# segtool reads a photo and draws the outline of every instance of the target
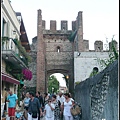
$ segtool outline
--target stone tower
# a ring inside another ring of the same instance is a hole
[[[36,89],[38,91],[45,91],[45,44],[43,38],[43,30],[45,27],[45,23],[43,28],[42,23],[43,23],[42,18],[42,14],[41,10],[38,10],[38,14],[37,29],[37,74]]]
[[[73,31],[77,31],[74,39],[74,49],[75,51],[82,52],[86,50],[86,48],[87,47],[88,50],[89,44],[88,46],[89,43],[83,40],[83,24],[82,11],[79,11],[77,17],[75,21],[72,21],[72,29]],[[85,47],[84,46],[84,45],[87,46]]]
[[[42,92],[47,92],[48,82],[48,78],[51,74],[56,73],[61,73],[66,76],[67,75],[69,75],[69,86],[73,86],[71,87],[70,88],[71,93],[72,92],[74,88],[73,84],[74,82],[73,59],[74,58],[73,55],[74,51],[73,42],[70,42],[69,39],[68,39],[72,32],[72,30],[68,30],[68,21],[66,20],[62,20],[61,23],[61,30],[57,30],[56,27],[56,20],[50,20],[50,30],[46,30],[45,27],[45,23],[46,23],[42,18],[41,10],[38,10],[38,15],[37,34],[37,61],[36,72],[37,76],[36,85],[36,90]]]

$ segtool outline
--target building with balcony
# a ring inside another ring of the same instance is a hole
[[[30,58],[28,53],[30,52],[30,47],[27,35],[23,21],[21,13],[15,13],[15,12],[12,7],[9,0],[5,0],[1,1],[1,50],[2,52],[1,71],[2,84],[1,93],[2,98],[1,98],[3,105],[5,102],[5,100],[7,96],[7,89],[11,89],[13,92],[17,94],[18,88],[19,85],[20,87],[20,81],[24,79],[22,72],[23,69],[25,69],[29,70],[28,65],[29,60],[30,62]]]

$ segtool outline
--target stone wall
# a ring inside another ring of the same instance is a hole
[[[29,88],[33,88],[33,86],[36,90],[36,85],[37,75],[36,71],[37,67],[36,69],[37,64],[36,66],[37,60],[37,37],[34,37],[32,40],[32,45],[30,46],[31,48],[31,52],[28,54],[31,56],[32,60],[29,64],[29,68],[32,72],[32,77],[31,81],[27,81],[29,80],[26,81],[25,79],[24,84]]]
[[[114,63],[109,66],[101,72],[95,76],[87,79],[85,81],[81,82],[77,85],[76,84],[75,91],[75,100],[79,103],[81,104],[82,110],[82,120],[103,120],[101,119],[110,120],[118,120],[118,61],[115,61]]]
[[[59,32],[57,30],[54,34],[51,35],[51,30],[48,35],[48,33],[46,35],[45,33],[43,34],[44,38],[45,46],[45,52],[46,66],[46,83],[48,83],[48,79],[47,78],[48,78],[50,74],[58,73],[62,73],[64,75],[69,75],[69,84],[73,85],[74,81],[73,80],[73,66],[74,68],[73,63],[73,43],[68,40],[66,36],[68,36],[70,34],[68,30],[64,35],[62,30],[61,32],[60,30],[58,35],[57,33]],[[71,94],[74,89],[74,86],[71,86],[70,88]],[[45,31],[47,32],[49,31]]]

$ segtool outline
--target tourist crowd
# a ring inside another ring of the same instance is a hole
[[[73,98],[72,98],[70,93],[65,93],[59,92],[57,95],[55,94],[50,95],[49,93],[45,93],[42,96],[38,90],[35,95],[33,92],[29,92],[25,93],[25,97],[24,95],[22,95],[24,111],[23,115],[22,116],[17,108],[17,106],[18,98],[16,94],[13,94],[11,90],[9,90],[9,94],[7,98],[7,100],[9,103],[8,109],[8,113],[10,118],[10,120],[39,120],[43,118],[44,116],[45,120],[72,120],[77,119],[75,120],[80,120],[80,117],[76,117],[76,119],[71,112],[71,109],[75,106],[75,102]]]

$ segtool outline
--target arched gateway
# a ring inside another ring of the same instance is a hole
[[[30,65],[30,67],[33,72],[33,79],[31,82],[30,88],[31,87],[35,87],[36,85],[36,90],[42,92],[40,93],[47,92],[47,88],[48,78],[51,74],[56,73],[61,73],[64,75],[68,75],[69,77],[69,90],[72,94],[73,93],[74,87],[74,52],[75,50],[80,51],[81,48],[82,50],[82,44],[81,46],[80,42],[83,42],[83,34],[82,34],[79,36],[80,33],[82,33],[82,22],[79,24],[80,19],[82,21],[82,17],[78,17],[77,20],[72,22],[72,30],[68,30],[68,25],[67,21],[61,21],[61,30],[56,30],[56,21],[51,20],[50,23],[50,30],[46,30],[45,27],[45,21],[42,20],[41,10],[38,10],[37,31],[37,37],[34,37],[32,42],[31,49],[31,54],[33,62]],[[77,39],[77,42],[74,40],[71,39],[75,38],[75,33],[79,34],[78,35],[76,39]],[[82,16],[82,12],[81,11],[78,15],[78,16]],[[78,27],[78,29],[76,26],[80,26],[81,24],[81,28]],[[77,28],[77,32],[75,31],[76,29]]]

